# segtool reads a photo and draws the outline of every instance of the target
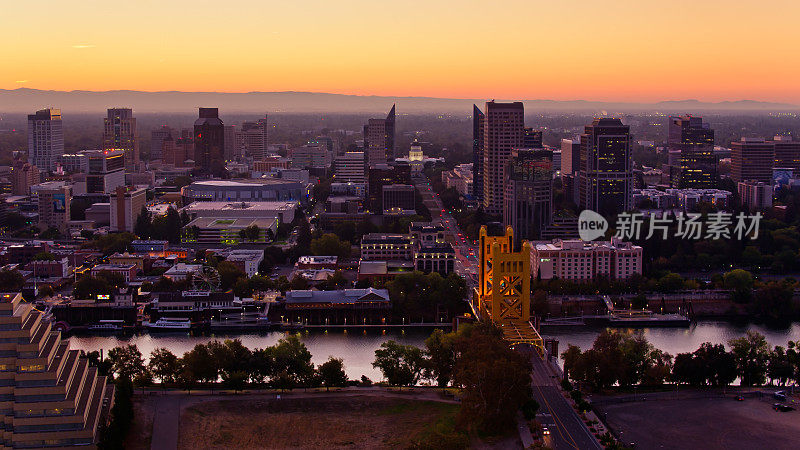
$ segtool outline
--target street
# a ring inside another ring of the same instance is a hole
[[[596,449],[600,450],[603,448],[591,433],[578,415],[561,393],[557,385],[558,379],[551,371],[546,362],[535,354],[531,360],[533,365],[532,378],[532,388],[534,399],[540,404],[540,422],[550,430],[551,445],[555,450],[570,449]]]
[[[413,179],[415,186],[423,198],[423,202],[431,213],[432,223],[436,225],[441,225],[445,230],[445,239],[452,244],[456,254],[455,272],[465,278],[470,286],[476,281],[478,252],[477,247],[460,229],[454,217],[446,211],[437,193],[433,191],[425,175],[419,175]]]

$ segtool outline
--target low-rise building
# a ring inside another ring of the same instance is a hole
[[[737,188],[741,201],[742,205],[751,210],[758,210],[772,207],[773,201],[773,186],[768,183],[749,181],[737,182]]]
[[[34,260],[27,263],[24,268],[26,270],[31,272],[33,277],[38,279],[45,278],[67,278],[70,274],[70,265],[67,257],[54,260]]]
[[[167,270],[163,275],[165,277],[175,282],[186,280],[195,274],[202,272],[203,266],[199,264],[195,264],[177,263]]]
[[[278,218],[252,218],[198,217],[186,225],[182,230],[181,240],[185,243],[235,245],[245,241],[265,243],[271,241],[277,230],[278,224]],[[258,227],[258,236],[254,239],[247,237],[243,237],[242,232],[251,227]]]
[[[614,238],[610,241],[554,240],[548,243],[536,243],[532,245],[531,254],[531,269],[532,275],[541,279],[550,279],[555,278],[572,281],[589,281],[601,276],[619,280],[627,279],[636,274],[642,275],[642,247]]]
[[[371,233],[362,237],[361,244],[361,260],[382,260],[386,261],[393,260],[412,260],[413,256],[413,241],[411,235],[405,234]]]
[[[456,261],[455,251],[450,243],[439,243],[425,246],[415,249],[414,254],[414,265],[416,270],[427,273],[432,272],[438,272],[443,275],[447,275],[455,270],[455,259]]]
[[[102,272],[108,272],[121,275],[124,279],[126,283],[135,279],[138,270],[136,265],[131,263],[125,264],[100,264],[93,267],[90,274],[95,277],[99,275]]]
[[[256,249],[226,249],[222,250],[214,251],[215,254],[232,263],[245,273],[248,277],[252,277],[258,273],[258,268],[264,257],[264,251]]]
[[[277,218],[281,224],[290,223],[294,220],[294,215],[298,205],[298,201],[250,201],[228,202],[207,201],[205,202],[194,202],[181,209],[181,212],[186,212],[190,218],[205,217],[244,218]]]
[[[299,270],[314,270],[327,269],[334,270],[338,269],[338,256],[300,256],[295,264],[295,268]]]

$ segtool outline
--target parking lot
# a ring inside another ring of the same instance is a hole
[[[773,404],[778,401],[769,395],[761,397],[746,397],[741,402],[733,398],[662,399],[602,405],[598,409],[607,415],[605,420],[613,430],[622,431],[621,436],[626,443],[636,443],[636,448],[657,449],[685,449],[689,448],[722,449],[796,449],[800,440],[800,411],[778,412],[773,409]]]

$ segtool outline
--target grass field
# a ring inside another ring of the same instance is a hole
[[[404,448],[436,438],[443,432],[451,434],[459,405],[424,401],[384,398],[366,395],[344,398],[307,399],[223,400],[205,402],[186,408],[181,417],[179,449],[278,448],[320,448],[343,447],[370,448]]]

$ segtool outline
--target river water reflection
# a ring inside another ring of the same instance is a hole
[[[303,331],[299,334],[312,354],[314,364],[321,364],[330,356],[343,358],[347,374],[350,378],[357,379],[364,375],[375,381],[382,379],[380,372],[371,366],[375,351],[384,342],[391,339],[401,343],[422,346],[432,329],[411,328],[406,330],[388,329],[384,332],[372,330],[366,331],[354,329],[345,331],[340,329]],[[641,330],[653,345],[673,355],[697,349],[703,342],[724,343],[731,339],[744,335],[747,330],[753,330],[764,334],[771,345],[785,345],[790,340],[800,340],[800,324],[794,324],[788,329],[776,330],[757,325],[738,326],[728,322],[714,321],[703,321],[686,328],[646,328]],[[279,331],[259,334],[228,334],[197,336],[181,333],[144,334],[128,336],[97,336],[75,335],[70,338],[73,348],[88,351],[103,349],[105,353],[113,347],[130,343],[136,344],[145,357],[155,348],[165,347],[179,356],[188,351],[195,345],[217,339],[238,338],[250,349],[274,345],[285,334]],[[545,327],[542,331],[543,337],[559,339],[559,350],[563,351],[570,343],[585,349],[590,346],[601,329],[584,327]]]

